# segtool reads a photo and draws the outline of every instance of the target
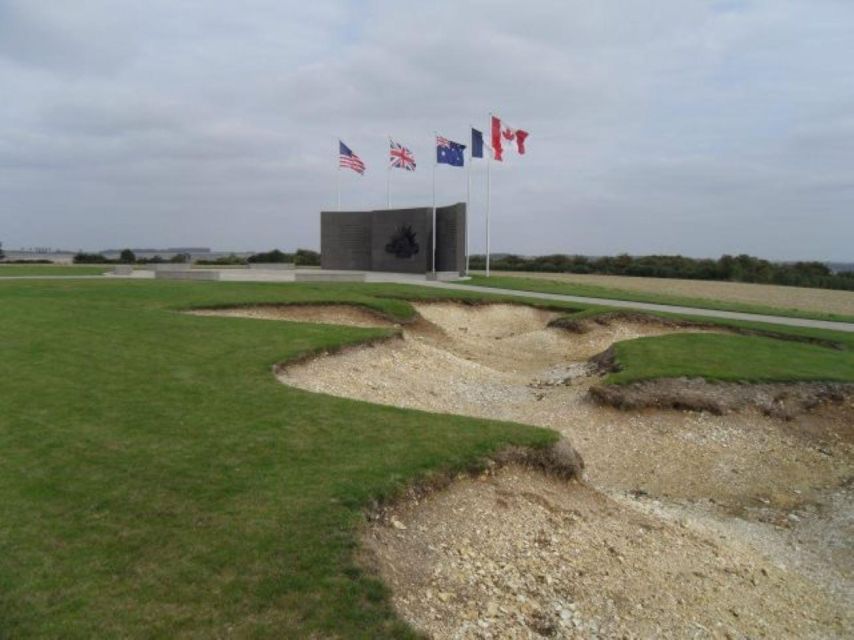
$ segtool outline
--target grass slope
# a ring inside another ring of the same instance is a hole
[[[392,614],[383,585],[361,571],[354,560],[355,531],[365,504],[432,470],[461,467],[507,443],[542,446],[554,440],[554,433],[526,426],[407,411],[307,393],[279,384],[269,372],[274,363],[309,352],[381,335],[381,330],[179,315],[172,307],[262,301],[354,302],[403,317],[412,309],[402,300],[373,297],[378,288],[97,281],[0,282],[0,407],[0,637],[173,637],[177,635],[259,637],[408,637],[410,633]],[[413,293],[400,286],[386,289],[396,295]]]
[[[769,382],[825,381],[840,382],[854,382],[854,333],[803,327],[793,327],[746,321],[646,312],[640,315],[682,320],[693,323],[745,330],[762,335],[743,335],[704,333],[686,333],[634,339],[615,343],[615,357],[622,370],[608,376],[606,383],[623,384],[642,380],[688,376],[724,381]],[[620,312],[608,307],[591,307],[566,316],[574,320],[594,319],[598,314],[608,316]]]
[[[541,447],[555,440],[555,433],[533,427],[397,409],[304,392],[279,384],[270,373],[272,364],[307,353],[382,336],[386,330],[181,315],[177,309],[228,304],[330,302],[360,304],[403,320],[414,314],[406,298],[484,299],[484,295],[392,285],[201,283],[114,280],[58,281],[0,282],[0,485],[0,637],[342,637],[355,638],[412,637],[411,631],[393,615],[384,587],[356,562],[356,533],[364,506],[431,472],[464,467],[508,443]],[[733,349],[695,341],[716,336],[675,336],[629,342],[620,354],[628,372],[656,375],[699,370],[719,371],[762,351],[751,373],[760,377],[777,370],[780,353],[787,368],[820,353],[850,358],[850,352],[794,343],[746,337]],[[839,363],[825,359],[800,373],[820,375],[840,370]],[[685,354],[677,367],[672,366],[672,354]]]
[[[473,285],[554,294],[559,294],[628,301],[700,308],[789,317],[847,322],[854,322],[854,317],[832,313],[821,313],[798,309],[784,308],[673,295],[665,293],[655,294],[591,285],[557,281],[541,278],[524,278],[512,276],[483,276],[475,275],[465,283]],[[666,280],[662,280],[662,289],[666,289]]]
[[[609,383],[624,383],[647,379],[687,376],[725,381],[776,382],[816,381],[854,382],[854,352],[850,348],[840,351],[825,347],[764,337],[712,334],[672,334],[651,338],[643,338],[617,343],[615,347],[616,358],[623,370],[607,377]]]

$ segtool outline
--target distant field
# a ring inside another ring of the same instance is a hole
[[[49,265],[41,264],[0,264],[0,277],[27,276],[52,275],[100,275],[112,269],[111,265]]]
[[[554,293],[667,304],[736,311],[844,321],[854,321],[854,292],[757,284],[618,276],[524,272],[494,272],[488,280],[480,272],[473,272],[473,284]]]

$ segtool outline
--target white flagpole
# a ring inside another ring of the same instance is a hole
[[[490,273],[490,221],[491,199],[491,173],[490,169],[491,165],[491,157],[487,155],[487,190],[486,223],[486,250],[485,273],[486,277],[489,277]]]
[[[392,166],[391,160],[389,159],[387,170],[387,209],[391,209],[390,202],[390,178]],[[391,138],[389,135],[389,147],[391,150]]]
[[[434,161],[433,166],[433,186],[432,230],[432,272],[435,279],[436,276],[436,194],[436,173],[438,161],[436,147],[437,142],[436,141],[437,135],[434,131],[433,144],[433,157]]]
[[[337,203],[337,211],[341,211],[341,199],[340,176],[340,146],[341,142],[338,138],[338,146],[336,166],[336,181]]]
[[[469,271],[469,235],[468,228],[469,224],[470,208],[471,178],[471,170],[473,162],[472,150],[470,147],[469,152],[469,161],[467,171],[467,181],[466,212],[466,216],[464,232],[465,244],[465,275],[468,275]],[[472,124],[469,129],[473,129]]]
[[[489,152],[487,156],[487,192],[486,215],[486,244],[485,273],[486,277],[490,277],[490,224],[491,202],[491,161],[495,151],[492,145],[492,123],[494,115],[491,111],[489,117],[489,125],[488,134],[490,137]]]

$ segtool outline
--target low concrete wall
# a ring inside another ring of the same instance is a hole
[[[115,275],[121,275],[123,276],[132,275],[133,271],[133,265],[128,264],[126,265],[117,265],[113,267],[112,273]]]
[[[188,270],[182,271],[167,271],[156,271],[155,275],[155,279],[180,280],[207,281],[220,281],[220,272],[216,270],[202,270],[192,271]]]
[[[183,272],[190,271],[192,265],[188,263],[160,263],[152,265],[155,272]]]
[[[426,279],[432,281],[451,281],[459,279],[461,277],[459,273],[454,271],[440,271],[435,273],[429,272],[426,275]]]
[[[295,282],[366,282],[366,274],[357,272],[351,273],[332,273],[321,271],[317,272],[299,272],[295,273]]]
[[[266,270],[295,270],[295,263],[248,263],[248,267],[251,269]]]

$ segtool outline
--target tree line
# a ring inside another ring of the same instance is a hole
[[[293,263],[299,266],[320,266],[320,253],[316,251],[305,249],[298,249],[292,253],[281,251],[275,248],[273,251],[257,253],[244,258],[239,257],[233,254],[213,260],[198,260],[196,263],[206,265],[228,265],[254,263]]]
[[[614,256],[594,257],[560,254],[531,257],[505,254],[491,257],[490,266],[493,270],[616,275],[743,282],[850,290],[854,290],[854,272],[834,272],[824,263],[813,261],[785,263],[773,262],[744,254],[736,256],[724,255],[717,259],[698,259],[675,255],[632,256],[625,254]],[[471,255],[469,268],[482,271],[485,267],[485,255]]]
[[[275,249],[268,252],[263,252],[244,257],[231,254],[210,260],[200,259],[195,262],[201,265],[217,265],[221,266],[242,265],[249,263],[293,263],[304,266],[318,266],[320,262],[320,254],[314,250],[300,249],[293,253],[288,253]],[[100,253],[77,252],[72,261],[77,264],[133,264],[188,263],[192,261],[191,255],[187,253],[180,253],[166,259],[158,255],[147,258],[137,257],[131,249],[125,249],[120,252],[118,259],[110,259]]]

